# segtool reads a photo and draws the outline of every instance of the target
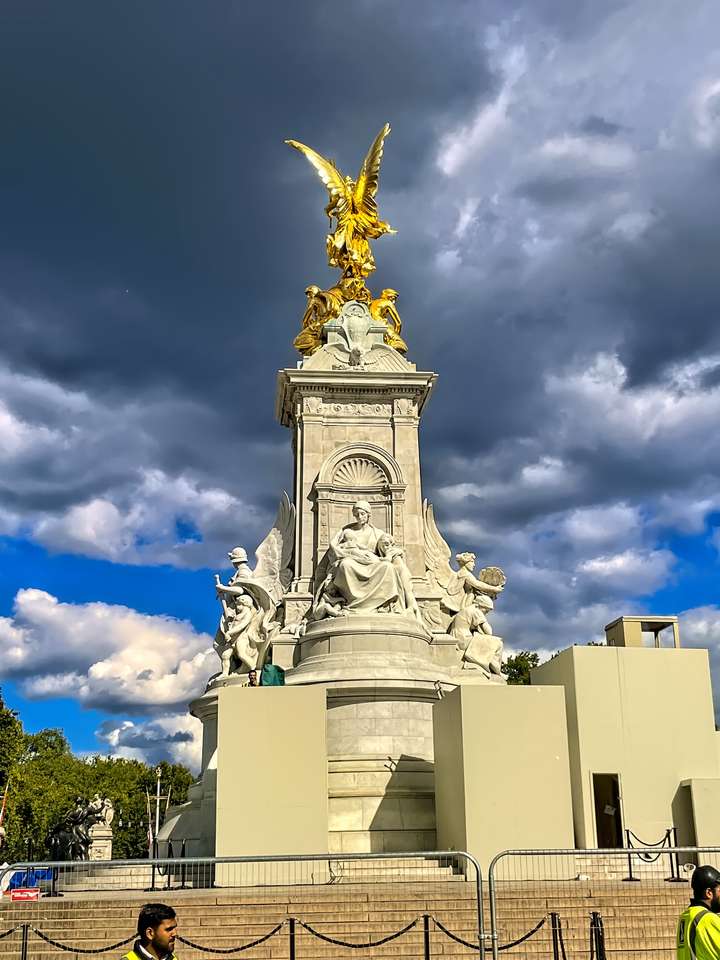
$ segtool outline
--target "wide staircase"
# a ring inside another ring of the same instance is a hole
[[[101,892],[68,888],[63,899],[42,898],[38,903],[1,903],[0,932],[25,922],[65,948],[47,943],[30,928],[26,957],[47,960],[104,947],[133,935],[138,909],[148,899],[171,903],[178,912],[180,936],[205,950],[179,942],[175,950],[182,959],[223,956],[222,952],[250,943],[281,927],[269,939],[243,952],[246,957],[261,960],[291,958],[291,938],[294,927],[294,957],[299,960],[351,957],[400,958],[425,956],[424,915],[428,917],[429,955],[469,956],[478,951],[451,938],[441,927],[469,945],[477,942],[476,886],[448,868],[409,858],[405,861],[374,863],[370,874],[358,863],[334,861],[320,883],[205,889]],[[674,929],[677,915],[687,902],[687,885],[652,880],[630,883],[605,879],[580,881],[504,881],[499,885],[497,898],[498,938],[501,947],[518,940],[541,923],[534,935],[502,952],[507,958],[553,957],[551,914],[559,916],[561,939],[556,956],[570,960],[590,957],[590,913],[601,914],[608,958],[669,958],[674,955]],[[0,958],[21,958],[21,929],[0,941]],[[353,948],[332,943],[333,939],[357,945],[383,940],[417,921],[402,935],[370,948]],[[485,901],[486,943],[490,942],[489,904]],[[99,956],[119,957],[129,948],[120,947]]]

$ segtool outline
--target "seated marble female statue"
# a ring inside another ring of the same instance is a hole
[[[418,616],[410,575],[405,564],[402,548],[395,546],[392,536],[370,524],[371,507],[367,501],[359,500],[353,507],[354,521],[341,529],[333,538],[330,545],[328,578],[335,593],[344,599],[343,612],[352,613],[391,612],[402,613],[407,610]]]

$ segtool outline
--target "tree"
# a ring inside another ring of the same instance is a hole
[[[7,848],[2,854],[11,862],[26,859],[30,840],[35,857],[45,856],[48,833],[73,806],[76,797],[90,798],[97,793],[112,800],[117,814],[113,822],[113,857],[118,858],[141,858],[147,856],[148,807],[147,793],[154,797],[156,783],[155,768],[139,760],[107,757],[75,757],[61,729],[46,729],[34,734],[24,734],[19,718],[0,701],[0,774],[9,772],[11,780],[6,814]],[[193,776],[184,766],[162,761],[160,765],[164,793],[171,787],[171,804],[183,803]],[[151,802],[151,815],[154,822],[155,806]]]
[[[533,651],[521,651],[516,655],[509,655],[502,666],[502,671],[507,677],[507,684],[526,685],[530,684],[530,671],[540,664],[539,655]]]
[[[22,725],[16,713],[5,705],[0,688],[0,796],[4,790],[13,769],[23,752],[24,740]]]

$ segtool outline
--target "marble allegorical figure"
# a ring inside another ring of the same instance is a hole
[[[252,595],[239,586],[224,585],[216,575],[216,591],[224,609],[213,646],[221,661],[221,676],[227,677],[233,674],[246,673],[256,669],[265,647],[269,643],[272,631],[263,629],[263,622],[264,611],[258,607]]]
[[[476,557],[472,552],[457,553],[455,557],[458,567],[455,571],[450,564],[451,550],[437,529],[432,506],[426,501],[423,509],[426,568],[429,582],[441,591],[441,607],[450,618],[446,632],[455,639],[461,668],[482,670],[488,677],[502,678],[501,670],[503,646],[502,639],[494,635],[486,614],[494,609],[494,601],[507,584],[505,574],[499,567],[489,566],[482,569],[477,577],[474,572]]]
[[[278,608],[291,580],[294,537],[295,509],[284,493],[272,529],[256,550],[256,563],[254,569],[250,567],[245,548],[235,547],[228,555],[235,571],[227,584],[222,582],[219,575],[215,574],[215,590],[222,607],[222,611],[213,646],[221,662],[221,672],[210,679],[226,678],[232,675],[247,675],[253,670],[259,671],[266,661],[273,639],[281,629]]]
[[[329,564],[326,575],[316,593],[308,619],[314,620],[343,615],[379,613],[408,613],[422,623],[413,590],[411,577],[405,561],[403,548],[396,544],[392,535],[376,527],[370,522],[371,510],[368,501],[358,500],[353,507],[353,522],[345,526],[332,537],[328,553]]]
[[[493,636],[482,608],[471,604],[456,614],[450,623],[449,634],[456,639],[456,648],[461,657],[462,667],[471,669],[476,668],[482,670],[488,677],[495,676],[501,678],[503,643],[500,637]]]

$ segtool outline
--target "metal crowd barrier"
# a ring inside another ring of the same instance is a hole
[[[689,882],[694,866],[709,863],[720,869],[720,847],[689,847],[669,846],[663,841],[653,846],[612,849],[529,849],[504,851],[493,858],[488,871],[490,941],[493,960],[497,960],[504,940],[510,940],[532,920],[548,912],[561,918],[562,939],[560,957],[564,956],[564,945],[572,943],[572,953],[596,958],[604,957],[606,950],[619,960],[674,956],[677,919],[690,900]],[[558,958],[558,946],[551,931],[543,928],[536,939],[544,942],[548,952]],[[534,956],[520,948],[512,955]]]
[[[407,949],[430,957],[431,935],[460,943],[484,959],[485,943],[481,870],[475,858],[462,850],[413,853],[357,853],[257,857],[185,858],[175,856],[145,860],[65,862],[43,861],[16,863],[0,870],[0,888],[7,874],[39,890],[40,899],[30,903],[3,903],[0,907],[0,958],[25,958],[41,948],[50,956],[63,951],[78,954],[118,951],[132,940],[133,923],[142,902],[161,899],[174,905],[179,915],[183,960],[210,954],[223,955],[255,950],[255,956],[270,957],[268,941],[287,935],[287,955],[294,960],[297,952],[308,954],[304,941],[370,951],[369,956],[381,956],[383,945],[400,938],[409,939]],[[206,942],[224,903],[232,905],[233,918],[217,921],[227,925],[214,931],[214,943]],[[70,917],[85,908],[96,935],[82,931]],[[183,940],[183,916],[197,915],[204,912]],[[332,902],[338,903],[339,920],[332,913]],[[66,898],[53,908],[55,898]]]
[[[490,918],[488,943],[485,939],[481,872],[476,860],[465,852],[400,853],[207,858],[157,858],[147,861],[18,863],[0,871],[0,885],[9,871],[36,883],[44,897],[36,903],[4,904],[0,908],[0,958],[54,957],[53,950],[82,954],[109,952],[132,940],[132,920],[144,900],[165,900],[176,906],[180,917],[182,960],[252,951],[255,959],[341,956],[343,950],[363,951],[378,960],[399,953],[425,957],[464,949],[496,960],[505,951],[515,960],[535,960],[539,955],[561,960],[583,956],[596,960],[662,960],[673,953],[677,918],[689,900],[689,881],[694,865],[709,863],[720,869],[720,847],[670,847],[664,842],[651,846],[607,850],[533,849],[503,851],[492,860],[488,876]],[[65,906],[85,905],[97,929],[95,939],[73,940],[69,911],[52,927],[54,898],[66,897]]]

